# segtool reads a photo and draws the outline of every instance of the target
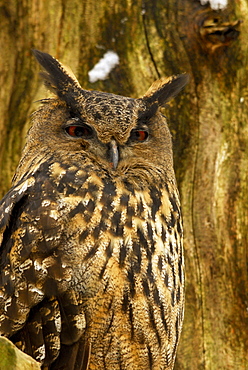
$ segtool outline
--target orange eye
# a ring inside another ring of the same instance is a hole
[[[73,137],[88,137],[92,136],[92,130],[89,126],[83,125],[78,126],[74,125],[72,125],[65,128],[65,129],[68,134]]]
[[[148,135],[149,134],[145,131],[137,131],[137,139],[138,141],[142,141],[146,140],[146,139]]]
[[[138,141],[142,142],[146,140],[148,137],[148,132],[144,130],[132,130],[130,135],[130,139],[133,141]]]

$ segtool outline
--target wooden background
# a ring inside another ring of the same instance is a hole
[[[185,321],[175,369],[207,370],[232,369],[248,369],[248,296],[247,292],[248,198],[248,125],[247,121],[248,105],[248,0],[230,1],[224,10],[214,10],[208,5],[202,6],[199,0],[28,0],[0,0],[0,133],[0,190],[2,195],[8,190],[30,122],[29,116],[39,104],[34,102],[47,96],[38,75],[40,68],[31,53],[32,47],[50,53],[72,69],[84,88],[100,90],[136,97],[142,96],[153,81],[159,77],[185,72],[191,75],[190,85],[166,110],[174,142],[175,168],[181,196],[184,219],[186,271],[187,276]],[[119,54],[120,63],[111,73],[107,80],[89,83],[88,72],[109,49]]]

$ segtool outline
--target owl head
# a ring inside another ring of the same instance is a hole
[[[163,106],[177,94],[188,82],[188,78],[186,74],[161,79],[153,83],[143,97],[136,99],[103,92],[84,90],[73,74],[69,72],[64,66],[49,54],[34,50],[34,55],[44,70],[41,74],[47,87],[57,96],[53,99],[45,99],[41,107],[33,116],[33,125],[29,132],[27,142],[19,169],[28,162],[37,163],[43,159],[65,161],[83,166],[91,164],[106,171],[112,176],[142,176],[146,178],[152,173],[154,182],[157,177],[173,176],[171,136],[167,126],[165,117],[161,114],[159,108]],[[18,180],[18,170],[16,177]]]

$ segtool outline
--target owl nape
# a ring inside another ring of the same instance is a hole
[[[15,345],[38,361],[43,369],[76,369],[81,370],[104,369],[108,370],[173,369],[184,313],[184,264],[182,238],[182,223],[179,196],[174,173],[171,137],[165,118],[160,112],[160,108],[179,93],[189,80],[185,74],[157,80],[142,98],[136,99],[103,92],[83,90],[75,77],[60,63],[48,54],[34,50],[34,55],[44,70],[42,76],[47,87],[54,93],[54,97],[44,100],[39,108],[32,116],[32,123],[11,188],[0,203],[0,334],[9,338]]]

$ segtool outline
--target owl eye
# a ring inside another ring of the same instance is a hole
[[[93,133],[92,128],[86,125],[79,125],[81,126],[75,125],[70,125],[65,128],[66,133],[72,137],[83,137],[87,138],[91,137]]]
[[[142,142],[146,140],[147,139],[149,135],[147,131],[145,130],[132,130],[130,135],[130,139],[133,141],[137,141]]]

